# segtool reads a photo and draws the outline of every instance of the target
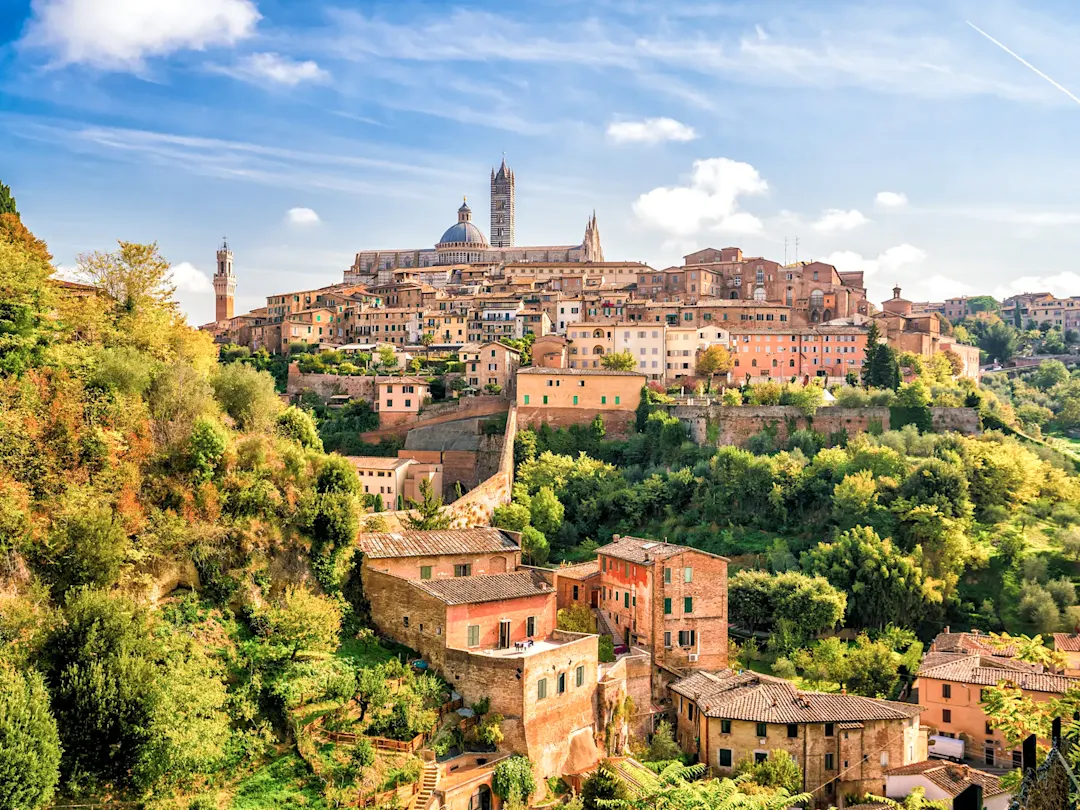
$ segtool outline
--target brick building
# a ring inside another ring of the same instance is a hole
[[[559,609],[576,604],[591,608],[599,608],[600,590],[600,574],[599,565],[596,559],[588,562],[572,565],[563,565],[556,569],[557,602]]]
[[[684,546],[631,537],[614,537],[613,542],[598,549],[600,600],[600,610],[619,642],[648,649],[655,667],[718,669],[728,665],[727,559]]]
[[[886,791],[883,795],[896,800],[903,800],[917,788],[923,788],[925,798],[931,801],[943,801],[947,810],[962,806],[971,806],[955,801],[965,794],[970,794],[974,785],[982,792],[983,810],[1007,810],[1013,795],[1001,787],[1001,777],[965,765],[937,760],[926,760],[890,769],[886,773]]]
[[[792,328],[750,332],[732,328],[730,336],[730,349],[733,359],[732,378],[741,382],[748,377],[753,381],[809,376],[823,378],[830,382],[843,382],[850,371],[860,375],[865,355],[867,329],[862,326],[837,326],[825,325],[813,328]]]
[[[1045,702],[1060,696],[1071,687],[1080,686],[1080,679],[1045,672],[1042,668],[1011,658],[1015,650],[994,648],[978,633],[950,633],[946,630],[933,641],[921,664],[915,684],[920,704],[926,711],[922,721],[939,735],[963,739],[970,756],[982,758],[988,765],[1020,764],[1021,751],[1008,745],[1000,731],[991,730],[982,702],[984,689],[1005,682],[1020,688],[1024,696],[1038,702]]]
[[[677,718],[676,737],[682,747],[719,775],[730,775],[741,759],[763,760],[773,750],[786,750],[803,769],[803,791],[812,792],[817,806],[836,805],[840,796],[885,795],[887,770],[926,759],[926,736],[919,721],[921,706],[844,694],[828,694],[798,690],[790,681],[756,673],[725,670],[716,673],[698,672],[671,684]]]
[[[459,358],[465,365],[465,379],[470,386],[481,389],[490,384],[500,385],[502,393],[508,396],[513,396],[517,371],[520,366],[520,351],[500,342],[494,341],[481,344],[472,343],[464,345],[459,351]]]
[[[546,335],[535,340],[532,347],[532,363],[534,367],[547,368],[564,368],[569,367],[569,350],[567,338],[555,335]]]
[[[474,528],[472,529],[433,531],[409,531],[397,533],[367,533],[358,535],[358,546],[363,555],[362,573],[370,570],[390,573],[400,578],[421,580],[465,576],[486,575],[513,571],[520,565],[521,557],[519,538],[514,533],[492,528]]]
[[[1054,650],[1063,653],[1066,659],[1066,665],[1062,674],[1073,676],[1080,676],[1080,634],[1075,633],[1053,633]]]

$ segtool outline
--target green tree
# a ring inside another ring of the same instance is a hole
[[[661,720],[657,724],[649,743],[648,749],[643,757],[643,761],[651,762],[682,760],[682,750],[674,738],[674,733],[671,723],[666,720]]]
[[[712,345],[705,349],[697,358],[696,371],[697,376],[706,378],[708,385],[707,390],[711,391],[713,379],[717,374],[726,374],[731,370],[733,363],[730,352],[724,347],[720,345]]]
[[[356,675],[355,698],[361,709],[361,720],[366,720],[369,712],[373,709],[381,709],[390,697],[390,691],[384,672],[380,666],[359,669]]]
[[[295,406],[289,406],[280,413],[277,418],[277,430],[283,437],[299,443],[302,447],[322,452],[323,444],[318,432],[314,419],[309,412]]]
[[[832,628],[843,619],[847,597],[821,577],[813,577],[793,571],[773,575],[765,572],[746,569],[739,572],[729,580],[729,609],[732,620],[750,628],[774,628],[781,622],[788,622],[788,626],[798,642],[805,643],[821,631]]]
[[[59,596],[74,587],[85,586],[104,588],[114,584],[130,550],[130,542],[127,534],[111,509],[101,505],[92,505],[69,512],[55,523],[51,536],[54,590]]]
[[[990,359],[995,359],[1003,363],[1012,358],[1016,351],[1017,345],[1016,330],[999,320],[989,325],[979,338],[979,348],[986,353]]]
[[[198,480],[210,480],[220,471],[225,453],[228,447],[228,433],[214,420],[202,417],[195,421],[189,440],[188,454],[190,466]]]
[[[582,787],[582,797],[585,810],[600,810],[612,806],[603,803],[613,801],[626,800],[629,794],[625,783],[609,762],[605,760],[599,763],[595,771],[586,778]]]
[[[556,496],[552,488],[543,486],[531,499],[530,509],[531,515],[531,525],[546,536],[553,536],[557,534],[562,525],[565,511],[563,505]]]
[[[409,499],[409,507],[412,511],[403,518],[407,530],[438,530],[450,528],[452,519],[450,514],[444,511],[443,498],[435,493],[430,481],[422,479],[419,489],[422,500]]]
[[[1070,377],[1067,367],[1059,360],[1045,360],[1039,366],[1029,377],[1030,383],[1041,390],[1046,391],[1052,388],[1059,383],[1065,382]]]
[[[172,281],[170,264],[160,253],[156,242],[148,245],[119,241],[119,250],[111,253],[101,251],[77,256],[77,272],[83,281],[97,288],[114,300],[120,312],[131,315],[143,313],[151,309],[175,310],[176,304],[173,298],[176,288]]]
[[[43,351],[48,342],[49,332],[45,316],[50,306],[51,297],[47,284],[47,279],[52,270],[48,263],[20,247],[0,238],[0,376],[21,375],[27,368],[40,363]]]
[[[494,508],[492,518],[492,525],[507,530],[521,532],[530,525],[531,515],[530,508],[520,503],[513,502]]]
[[[291,586],[286,589],[280,602],[266,610],[264,617],[266,624],[266,638],[268,642],[285,648],[291,661],[301,652],[328,653],[337,648],[341,624],[341,607],[336,600],[315,594],[301,587]]]
[[[862,367],[864,385],[870,388],[870,381],[871,369],[874,367],[877,354],[881,346],[881,332],[876,320],[871,320],[868,327]]]
[[[571,603],[569,606],[557,610],[557,625],[558,629],[570,632],[585,633],[593,633],[593,615],[591,609],[580,603]]]
[[[887,344],[879,344],[873,353],[873,360],[868,366],[864,359],[865,379],[867,387],[896,390],[900,387],[901,379],[898,360],[895,349]]]
[[[316,484],[316,491],[321,494],[333,493],[338,494],[355,494],[359,492],[361,487],[356,469],[348,459],[338,454],[332,454],[325,457],[317,475]]]
[[[10,187],[0,182],[0,214],[5,214],[18,215],[15,198],[11,193]]]
[[[530,760],[521,756],[513,756],[498,762],[492,777],[492,788],[494,793],[503,800],[508,808],[524,808],[528,800],[536,790],[536,783],[533,774],[533,766]]]
[[[383,344],[377,348],[377,367],[387,374],[391,374],[398,368],[398,359],[393,346],[389,344]]]
[[[219,367],[210,379],[215,397],[225,411],[234,419],[242,431],[263,432],[272,425],[281,408],[281,403],[276,391],[273,377],[268,372],[260,371],[248,365],[236,363]]]
[[[637,362],[632,354],[627,349],[626,351],[610,353],[601,357],[601,363],[602,367],[609,370],[624,371],[633,371],[637,369]]]
[[[550,553],[550,546],[547,536],[532,526],[526,526],[522,532],[522,551],[529,564],[539,566],[546,562]]]
[[[928,580],[916,560],[897,549],[889,539],[882,539],[870,527],[856,527],[838,535],[834,541],[820,544],[803,555],[803,569],[809,573],[824,576],[833,586],[849,595],[846,610],[849,623],[860,627],[883,628],[889,623],[909,625],[925,619],[942,602],[942,595],[936,584]]]
[[[754,783],[765,788],[782,789],[792,793],[796,793],[803,784],[803,774],[798,764],[786,750],[772,750],[764,761],[756,763],[747,757],[739,762],[734,772],[737,777],[747,773]]]
[[[61,752],[56,721],[50,712],[49,699],[43,677],[33,669],[21,673],[10,664],[0,660],[0,773],[0,807],[22,810],[36,810],[49,804],[58,781]],[[0,187],[0,203],[2,203],[2,191],[7,187]]]

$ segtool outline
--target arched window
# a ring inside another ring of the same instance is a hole
[[[755,288],[754,293],[754,300],[757,301],[762,302],[766,300],[766,291],[764,287],[759,286]]]
[[[786,305],[791,306],[793,302],[793,292],[791,287],[788,287],[786,291],[785,301]]]
[[[604,337],[604,331],[601,329],[596,329],[593,333],[593,337],[598,339]]]
[[[756,283],[760,285],[764,283],[764,272],[763,268],[759,266],[756,271]]]
[[[730,294],[730,299],[733,300],[737,300],[739,297],[738,293],[736,290],[732,290]]]
[[[811,308],[820,308],[823,306],[824,298],[824,293],[820,290],[812,290],[810,297],[810,304]]]
[[[594,355],[604,355],[604,348],[598,345],[594,347],[593,352]]]

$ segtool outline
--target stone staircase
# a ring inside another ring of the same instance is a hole
[[[421,776],[420,791],[416,796],[412,805],[412,810],[427,810],[432,801],[438,781],[439,770],[437,762],[425,762]]]

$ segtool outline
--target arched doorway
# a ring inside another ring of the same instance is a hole
[[[491,789],[486,785],[480,785],[474,793],[470,796],[469,805],[469,810],[492,810],[492,798]]]

